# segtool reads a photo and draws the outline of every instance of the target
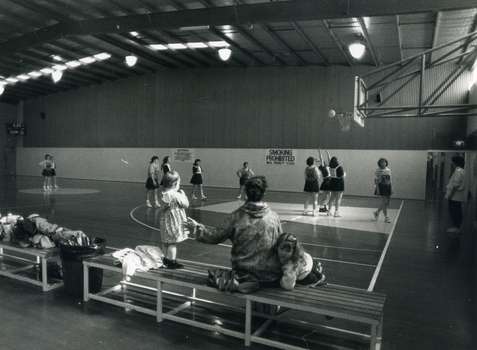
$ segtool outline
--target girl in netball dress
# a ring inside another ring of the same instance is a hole
[[[384,158],[380,158],[378,161],[379,168],[375,171],[374,177],[375,183],[375,195],[379,196],[380,200],[378,209],[373,213],[376,221],[378,220],[380,211],[383,211],[385,218],[385,223],[390,223],[391,221],[387,214],[387,208],[390,203],[390,199],[393,192],[392,186],[391,175],[391,171],[388,167],[388,161]]]
[[[307,196],[304,204],[304,208],[303,215],[307,215],[307,210],[309,202],[312,201],[313,203],[313,211],[312,215],[315,216],[317,215],[316,210],[317,203],[319,190],[318,181],[319,175],[318,168],[314,164],[314,157],[308,157],[306,162],[307,166],[304,173],[305,177],[305,183],[304,190],[307,194]]]
[[[44,192],[52,189],[51,185],[52,169],[52,163],[50,159],[50,155],[46,154],[48,155],[45,155],[45,160],[44,160],[38,164],[43,169],[42,174],[44,178],[43,188]]]
[[[192,171],[193,171],[193,175],[190,181],[190,182],[193,186],[192,193],[192,197],[190,197],[194,200],[198,199],[195,195],[195,190],[198,186],[201,197],[201,199],[206,199],[206,198],[203,193],[203,188],[202,183],[203,185],[202,170],[200,164],[201,160],[200,159],[196,159],[193,166]]]
[[[327,213],[327,205],[330,199],[331,194],[330,189],[330,185],[331,177],[329,165],[330,161],[330,155],[328,151],[326,151],[328,158],[327,162],[324,161],[321,154],[321,149],[319,149],[320,164],[318,168],[321,172],[323,180],[320,187],[320,190],[323,194],[323,198],[321,202],[321,206],[319,212]]]
[[[170,164],[170,156],[167,156],[163,158],[163,162],[161,166],[161,169],[163,173],[163,177],[164,177],[166,173],[170,172],[172,170]],[[162,178],[161,181],[160,185],[164,185],[163,180]]]
[[[159,174],[160,172],[159,159],[156,155],[151,158],[150,164],[148,170],[148,175],[145,186],[147,190],[146,205],[148,207],[152,207],[152,206],[149,200],[150,195],[153,193],[156,207],[161,207],[158,201],[157,192],[157,188],[159,188]]]
[[[335,156],[331,158],[329,166],[330,168],[330,177],[331,175],[330,185],[331,197],[329,205],[329,209],[327,213],[328,216],[340,217],[341,215],[339,211],[342,198],[345,187],[344,184],[344,178],[347,176],[343,168],[339,163],[338,159]],[[331,213],[331,209],[334,204],[335,206],[335,210],[334,214]]]

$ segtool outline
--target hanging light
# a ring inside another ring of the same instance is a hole
[[[4,86],[2,85],[0,85],[0,95],[2,95],[5,90]]]
[[[58,70],[55,70],[55,71],[51,73],[52,79],[54,83],[56,83],[61,79],[63,74],[62,71]]]
[[[219,55],[222,60],[225,61],[229,59],[231,55],[231,50],[228,48],[223,48],[218,50]]]
[[[130,55],[125,57],[127,65],[131,67],[135,65],[137,61],[137,57],[133,55]]]
[[[350,55],[356,59],[360,59],[364,54],[365,50],[365,46],[361,41],[353,43],[349,47]]]

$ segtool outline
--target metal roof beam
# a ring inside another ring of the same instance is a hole
[[[78,20],[61,22],[15,39],[0,44],[0,53],[7,52],[15,52],[24,48],[31,47],[66,36],[95,35],[110,33],[120,33],[152,29],[164,30],[188,26],[204,26],[238,25],[245,23],[257,23],[286,22],[308,20],[320,20],[349,17],[366,17],[449,10],[475,8],[475,0],[440,0],[417,2],[413,0],[402,0],[393,2],[378,0],[356,0],[352,1],[340,0],[323,0],[319,2],[315,0],[296,0],[292,1],[286,1],[228,6],[210,8],[131,15],[98,19]]]

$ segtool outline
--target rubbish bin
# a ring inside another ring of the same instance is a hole
[[[84,275],[83,271],[83,260],[104,254],[106,243],[106,239],[97,238],[93,238],[89,245],[81,246],[71,245],[66,241],[59,241],[64,286],[66,294],[75,296],[79,296],[83,295],[84,282],[83,279]],[[100,291],[102,284],[103,270],[98,268],[89,268],[89,293],[96,293]]]

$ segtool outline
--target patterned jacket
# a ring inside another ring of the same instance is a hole
[[[207,244],[217,244],[225,242],[228,238],[232,243],[231,258],[232,268],[240,274],[252,274],[261,282],[269,282],[278,281],[282,276],[281,266],[278,256],[274,252],[273,248],[278,237],[282,232],[281,222],[277,214],[271,210],[267,203],[259,202],[246,202],[243,206],[231,213],[229,217],[217,228],[207,228],[202,225],[198,225],[196,233],[196,241]]]

